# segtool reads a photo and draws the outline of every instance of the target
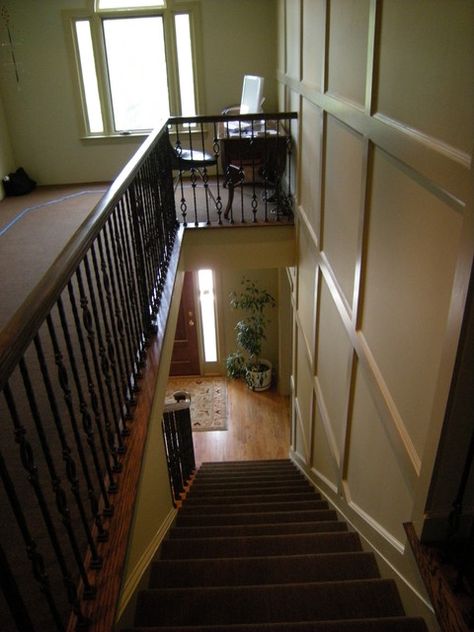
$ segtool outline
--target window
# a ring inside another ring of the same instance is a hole
[[[156,0],[96,0],[96,10],[85,17],[73,17],[72,33],[75,47],[81,98],[82,112],[86,136],[98,136],[148,132],[171,114],[191,116],[196,115],[196,77],[195,44],[193,40],[193,9],[184,10],[182,2],[174,11],[172,1]]]

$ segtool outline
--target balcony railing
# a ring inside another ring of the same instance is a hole
[[[0,536],[0,574],[3,597],[0,601],[1,629],[38,630],[94,629],[96,613],[100,613],[100,629],[112,629],[115,606],[127,548],[110,550],[116,532],[127,534],[133,514],[133,490],[137,488],[147,423],[135,423],[135,410],[146,395],[140,392],[146,359],[157,336],[163,335],[183,232],[181,225],[198,226],[292,221],[293,185],[292,143],[287,127],[296,114],[249,117],[199,117],[195,119],[170,119],[162,128],[151,134],[0,334],[0,412],[2,423],[2,444],[0,448],[1,503]],[[98,573],[109,574],[106,599],[95,609],[89,605],[98,602],[95,579]],[[196,163],[196,150],[212,155],[212,164]],[[226,136],[233,128],[238,132],[230,148],[226,146]],[[192,164],[182,164],[187,149]],[[250,197],[248,209],[243,197]]]
[[[231,224],[263,224],[293,221],[294,189],[294,158],[291,122],[297,118],[297,113],[260,114],[247,115],[186,117],[174,117],[169,119],[169,128],[177,213],[179,220],[186,226],[225,226]]]

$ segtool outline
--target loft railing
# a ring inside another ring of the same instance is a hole
[[[186,226],[218,226],[250,224],[287,223],[293,221],[295,163],[294,158],[291,124],[298,117],[295,112],[189,117],[173,117],[168,120],[178,219]]]
[[[3,426],[0,450],[1,503],[0,530],[0,621],[4,630],[69,630],[94,628],[87,602],[101,597],[101,629],[112,629],[126,546],[146,434],[146,424],[134,422],[135,409],[153,388],[140,390],[149,373],[143,371],[147,357],[153,352],[157,333],[163,334],[183,233],[182,225],[199,226],[292,221],[293,170],[291,137],[287,129],[295,114],[251,117],[199,117],[192,119],[172,119],[149,137],[0,334],[0,418]],[[196,148],[211,154],[213,164],[196,165]],[[107,577],[106,597],[96,595],[97,574]],[[121,533],[120,550],[109,548],[117,532]],[[229,149],[220,133],[233,136]],[[182,165],[188,149],[193,164]],[[243,200],[250,198],[250,212]],[[207,204],[214,194],[215,206]]]
[[[95,598],[94,574],[104,565],[104,547],[117,512],[123,467],[131,435],[142,431],[134,427],[134,412],[148,346],[160,314],[163,292],[182,234],[176,219],[166,126],[150,136],[9,323],[0,334],[0,376],[2,435],[0,454],[0,474],[2,481],[0,532],[0,558],[3,598],[0,602],[1,629],[65,630],[71,610],[78,628],[86,628],[89,623],[80,600]]]

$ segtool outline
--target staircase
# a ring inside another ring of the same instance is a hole
[[[135,627],[125,632],[209,632],[261,630],[267,632],[427,632],[424,620],[406,617],[394,581],[380,578],[373,553],[363,552],[358,534],[351,532],[289,460],[205,463],[198,471],[176,520],[151,569],[149,588],[138,595]]]

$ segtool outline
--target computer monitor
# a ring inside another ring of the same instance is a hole
[[[240,114],[250,114],[257,113],[262,111],[263,95],[264,78],[259,76],[249,75],[244,76],[240,110]]]

